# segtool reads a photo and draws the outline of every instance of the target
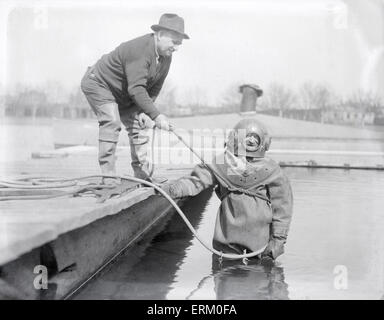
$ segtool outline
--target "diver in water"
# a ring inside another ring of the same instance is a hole
[[[236,253],[241,254],[262,251],[260,258],[269,258],[274,260],[283,253],[292,216],[293,200],[290,182],[277,163],[264,155],[269,148],[271,139],[264,125],[254,118],[248,118],[240,121],[230,133],[225,146],[224,154],[218,156],[209,164],[201,164],[196,166],[190,176],[186,176],[160,186],[173,198],[179,198],[196,195],[206,188],[214,186],[216,193],[221,201],[216,221],[213,243],[215,249],[224,253]]]

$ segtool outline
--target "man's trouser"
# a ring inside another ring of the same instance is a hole
[[[99,163],[103,175],[114,175],[116,172],[115,166],[116,158],[115,153],[122,122],[127,130],[130,143],[131,157],[131,164],[134,172],[134,176],[143,179],[148,178],[150,168],[148,158],[148,143],[149,139],[148,132],[150,129],[145,128],[139,121],[139,117],[147,116],[141,112],[138,107],[123,108],[117,104],[110,90],[97,80],[95,76],[92,72],[93,68],[89,67],[81,82],[81,88],[97,118],[99,123]]]

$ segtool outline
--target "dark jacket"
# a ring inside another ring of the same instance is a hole
[[[283,253],[283,246],[286,240],[292,215],[293,201],[291,187],[288,179],[278,165],[272,160],[268,158],[261,158],[251,163],[236,157],[226,151],[221,161],[213,161],[210,169],[202,165],[195,166],[191,176],[182,178],[169,185],[169,192],[172,197],[176,198],[195,195],[210,186],[215,185],[221,203],[216,221],[213,245],[222,244],[235,251],[242,253],[238,248],[245,248],[252,251],[258,251],[268,243],[274,259]]]
[[[104,86],[110,90],[119,105],[126,107],[136,105],[140,108],[153,119],[157,117],[159,113],[153,103],[161,89],[170,67],[171,61],[171,57],[160,57],[160,62],[157,63],[156,58],[154,34],[148,34],[120,44],[114,51],[104,55],[98,60],[93,69],[96,79],[101,82]]]

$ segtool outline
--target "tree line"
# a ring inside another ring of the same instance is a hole
[[[281,83],[273,82],[263,89],[263,96],[257,100],[256,111],[282,116],[290,110],[317,110],[331,110],[350,109],[365,113],[372,112],[376,114],[383,114],[384,104],[382,97],[372,92],[366,92],[359,90],[346,97],[342,97],[334,92],[328,85],[314,82],[305,82],[296,91]],[[18,90],[1,96],[0,101],[2,116],[19,117],[50,117],[73,118],[88,118],[94,116],[84,95],[78,87],[64,97],[58,98],[61,92],[59,84],[51,84],[49,88],[42,89],[19,86]],[[184,116],[200,114],[207,114],[239,112],[241,97],[239,90],[241,83],[234,83],[224,90],[220,97],[219,102],[214,105],[207,105],[204,89],[196,88],[191,88],[186,98],[186,102],[180,103],[177,97],[177,87],[170,84],[165,85],[156,103],[160,111],[170,116]]]

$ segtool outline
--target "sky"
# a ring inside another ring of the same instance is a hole
[[[185,28],[191,39],[185,41],[174,55],[171,69],[165,84],[169,88],[175,88],[177,99],[183,103],[198,99],[207,104],[219,103],[228,88],[236,84],[253,83],[266,89],[271,82],[277,82],[297,90],[304,82],[310,81],[329,85],[340,95],[350,94],[360,89],[377,92],[384,96],[384,24],[384,3],[380,0],[310,0],[198,1],[102,1],[90,0],[68,1],[12,1],[0,0],[1,49],[0,54],[1,72],[0,87],[10,91],[18,84],[44,87],[54,90],[59,83],[63,94],[78,87],[82,76],[88,66],[94,64],[102,55],[111,51],[121,43],[150,32],[150,26],[157,23],[161,14],[167,12],[177,13],[185,19]]]

